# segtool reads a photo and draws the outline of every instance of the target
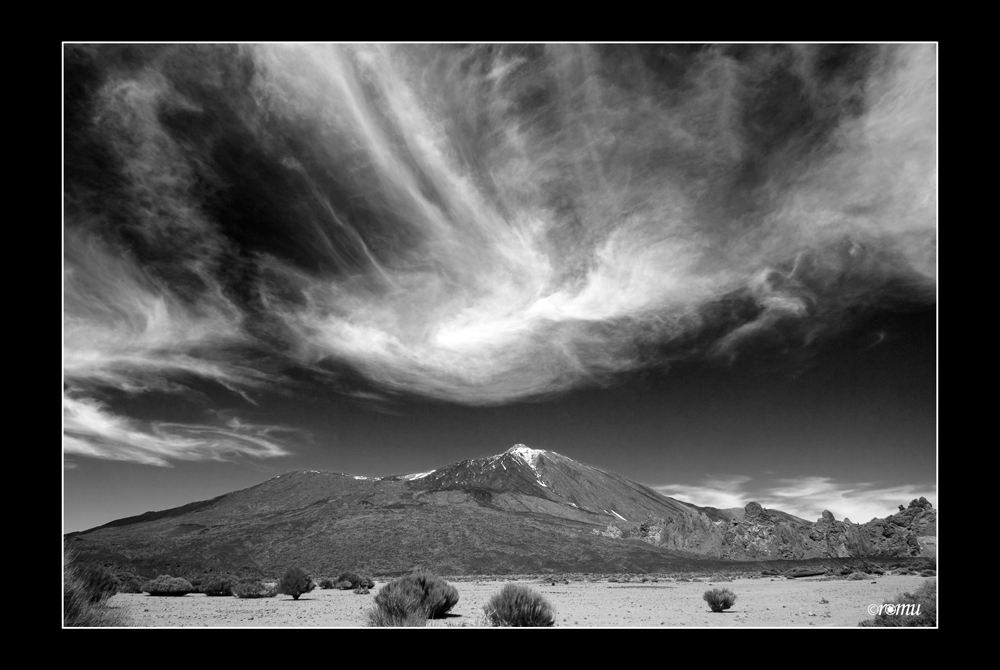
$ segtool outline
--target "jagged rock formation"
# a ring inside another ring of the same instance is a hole
[[[846,519],[842,522],[837,522],[829,512],[824,512],[809,534],[809,538],[821,544],[825,551],[824,556],[835,557],[858,556],[920,556],[922,552],[919,538],[936,532],[936,512],[930,502],[922,497],[910,502],[908,507],[899,506],[900,512],[882,519],[875,519],[863,524],[853,524]]]
[[[936,512],[930,502],[923,498],[911,501],[908,507],[900,506],[900,513],[861,524],[855,524],[846,519],[838,522],[828,510],[813,524],[777,511],[765,509],[756,502],[751,502],[742,510],[713,510],[705,507],[700,515],[675,518],[648,518],[638,525],[611,524],[599,534],[607,537],[634,538],[666,547],[731,560],[791,559],[879,556],[925,556],[920,538],[936,534]]]

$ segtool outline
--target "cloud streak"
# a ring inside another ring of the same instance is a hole
[[[245,424],[234,420],[223,426],[194,425],[158,422],[154,421],[147,426],[108,411],[106,407],[94,400],[66,398],[64,400],[64,456],[126,461],[164,467],[172,467],[171,461],[229,461],[240,457],[269,458],[289,455],[290,451],[272,434],[290,431],[283,428]]]
[[[275,369],[295,365],[330,372],[346,364],[383,389],[469,404],[495,404],[554,393],[687,355],[733,355],[767,336],[787,348],[803,347],[847,325],[846,314],[894,300],[934,302],[936,237],[936,55],[933,46],[844,47],[532,46],[206,45],[194,47],[70,48],[68,75],[90,84],[67,103],[66,379],[77,391],[108,386],[131,392],[169,391],[193,375],[241,392],[288,383]]]
[[[66,234],[67,255],[64,266],[64,377],[67,384],[74,386],[96,385],[130,392],[178,390],[176,379],[189,376],[211,379],[230,387],[255,387],[267,381],[269,375],[259,370],[243,366],[227,353],[247,339],[238,326],[239,315],[207,300],[196,306],[186,305],[160,283],[150,278],[128,259],[111,253],[100,241],[70,230]]]

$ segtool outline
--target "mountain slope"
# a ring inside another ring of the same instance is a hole
[[[908,556],[920,554],[920,542],[909,539],[933,527],[934,511],[926,501],[911,503],[911,512],[861,526],[825,517],[813,523],[751,503],[743,511],[701,508],[662,495],[642,485],[552,452],[517,445],[503,454],[453,463],[429,472],[378,478],[314,471],[289,472],[246,489],[167,510],[122,519],[66,537],[82,557],[147,573],[238,569],[274,574],[295,563],[323,575],[346,569],[362,569],[381,574],[399,573],[420,565],[448,574],[540,572],[645,572],[669,569],[703,559],[753,560],[874,555]]]

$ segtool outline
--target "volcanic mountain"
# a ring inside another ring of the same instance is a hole
[[[914,501],[895,516],[861,525],[835,521],[829,513],[815,523],[751,503],[743,509],[720,510],[675,500],[618,475],[586,465],[554,452],[517,445],[502,454],[459,462],[427,472],[376,478],[311,470],[286,473],[249,488],[176,508],[117,520],[96,528],[65,536],[82,558],[145,573],[243,569],[274,575],[293,564],[322,575],[350,569],[393,575],[421,565],[444,574],[495,574],[541,572],[662,572],[710,559],[755,560],[869,556],[916,556],[922,553],[921,537],[933,534],[936,513],[926,500]]]

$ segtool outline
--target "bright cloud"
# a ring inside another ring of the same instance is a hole
[[[223,426],[194,425],[154,422],[147,426],[110,412],[101,404],[93,400],[64,397],[64,455],[126,461],[166,467],[172,467],[171,461],[183,460],[192,461],[209,460],[226,461],[241,457],[266,458],[285,456],[291,453],[272,434],[289,430],[276,427],[256,426],[233,420]]]
[[[249,389],[290,383],[261,361],[325,370],[347,364],[382,388],[470,404],[493,404],[557,392],[663,362],[655,352],[683,343],[683,355],[729,355],[765,333],[777,333],[797,347],[844,326],[848,316],[901,290],[929,303],[934,300],[936,255],[936,54],[933,45],[858,46],[845,56],[806,45],[740,50],[718,47],[669,55],[672,75],[644,64],[655,46],[617,50],[585,46],[201,45],[138,49],[127,63],[112,49],[70,51],[96,73],[86,121],[69,128],[65,285],[65,367],[67,381],[77,392],[103,386],[134,392],[175,390],[191,377],[215,381],[250,398]],[[100,147],[102,180],[74,167],[94,158],[80,147]]]

